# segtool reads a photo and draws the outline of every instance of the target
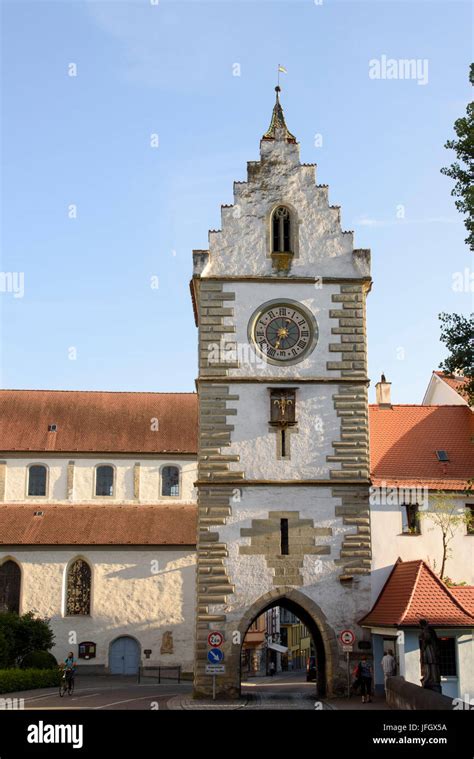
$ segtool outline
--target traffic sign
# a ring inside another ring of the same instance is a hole
[[[225,673],[225,665],[221,664],[222,665],[212,665],[208,664],[205,668],[205,673],[208,674],[212,675],[221,674]]]
[[[340,634],[339,638],[340,638],[341,643],[344,645],[351,645],[354,643],[355,639],[355,635],[352,630],[343,630]]]
[[[221,663],[224,659],[224,653],[221,649],[217,648],[213,648],[208,651],[207,658],[210,664],[217,664]]]
[[[224,636],[221,632],[217,631],[214,631],[209,633],[208,638],[208,642],[209,646],[214,647],[220,647],[222,644],[224,640]]]
[[[343,652],[347,652],[348,653],[353,652],[353,645],[343,644],[342,649],[343,647]]]

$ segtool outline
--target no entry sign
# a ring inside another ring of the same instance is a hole
[[[355,640],[355,635],[352,630],[343,630],[340,634],[339,638],[340,638],[341,643],[346,646],[352,646]]]

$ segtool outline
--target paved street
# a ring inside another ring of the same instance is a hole
[[[60,698],[57,688],[42,689],[5,694],[4,698],[24,698],[26,710],[44,709],[57,710],[225,710],[316,710],[341,710],[352,709],[375,710],[388,708],[383,697],[376,698],[372,704],[362,705],[359,698],[319,700],[316,695],[315,682],[306,683],[305,673],[282,673],[272,677],[258,677],[245,680],[242,684],[242,698],[238,701],[197,701],[192,698],[192,684],[188,682],[167,682],[159,684],[151,681],[138,684],[135,677],[86,676],[76,678],[76,687],[73,695]]]
[[[11,698],[16,697],[25,699],[25,709],[93,710],[109,709],[116,710],[146,710],[154,708],[166,709],[169,699],[178,694],[184,697],[192,691],[192,684],[187,682],[179,684],[172,682],[158,684],[153,682],[137,683],[136,677],[112,677],[86,676],[76,678],[76,686],[73,695],[60,698],[57,688],[42,689],[5,694],[3,698]]]
[[[280,709],[315,710],[317,701],[319,708],[320,701],[316,696],[316,686],[314,682],[306,682],[306,673],[293,673],[289,672],[278,674],[273,677],[257,678],[250,678],[242,683],[242,693],[250,699],[247,708],[269,710]],[[323,704],[323,709],[327,707]]]

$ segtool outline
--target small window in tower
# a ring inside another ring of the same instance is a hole
[[[289,555],[289,546],[288,523],[288,519],[283,517],[280,521],[281,545],[281,555]]]
[[[273,211],[272,218],[272,252],[291,252],[290,224],[290,212],[286,207],[280,206]]]
[[[284,458],[287,456],[286,435],[286,430],[282,429],[280,433],[281,435],[281,457]]]

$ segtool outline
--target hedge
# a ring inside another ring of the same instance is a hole
[[[30,669],[18,669],[4,669],[0,670],[0,693],[5,693],[31,689],[52,687],[59,686],[61,675],[60,670]]]
[[[21,662],[20,667],[23,669],[57,669],[58,663],[56,659],[49,651],[40,650],[38,651],[33,651],[26,655]]]

